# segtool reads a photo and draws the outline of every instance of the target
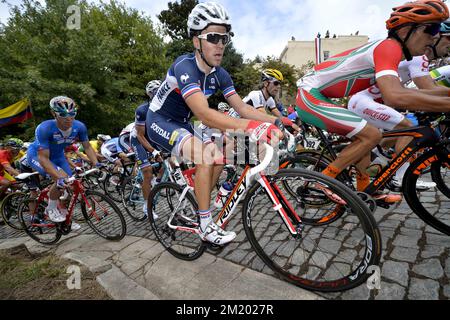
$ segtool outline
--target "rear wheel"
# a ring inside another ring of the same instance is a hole
[[[121,202],[121,198],[120,189],[122,180],[121,175],[120,173],[114,173],[112,174],[108,174],[106,178],[103,183],[103,188],[105,192],[105,194],[113,200],[117,202]]]
[[[143,207],[145,203],[142,193],[142,188],[140,184],[136,179],[132,177],[127,177],[121,187],[122,202],[125,209],[128,215],[135,221],[141,222],[145,220],[147,216],[143,211]]]
[[[18,213],[19,219],[22,225],[22,229],[33,239],[38,242],[47,245],[54,244],[58,242],[62,235],[57,229],[57,225],[49,219],[49,217],[44,213],[48,203],[42,202],[38,203],[36,199],[25,198],[19,206]]]

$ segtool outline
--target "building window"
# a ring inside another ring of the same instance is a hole
[[[324,51],[324,61],[328,60],[330,56],[330,51]]]

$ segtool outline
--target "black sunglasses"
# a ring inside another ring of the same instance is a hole
[[[434,36],[438,34],[440,32],[441,26],[440,24],[435,23],[433,24],[426,24],[425,26],[424,33],[428,34],[432,36]]]
[[[227,34],[219,33],[212,32],[210,33],[203,34],[198,36],[199,39],[203,39],[213,44],[217,44],[221,41],[223,45],[227,45],[231,40],[230,34],[226,33]]]
[[[271,82],[274,86],[278,86],[281,85],[281,82],[277,81],[273,81]]]

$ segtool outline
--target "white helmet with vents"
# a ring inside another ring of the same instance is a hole
[[[220,4],[213,2],[208,2],[204,3],[200,3],[193,9],[188,18],[188,35],[191,37],[205,29],[210,25],[222,25],[227,28],[227,32],[231,32],[231,21],[224,7]]]

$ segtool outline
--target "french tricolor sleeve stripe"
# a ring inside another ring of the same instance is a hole
[[[230,87],[226,89],[225,89],[223,94],[225,98],[228,98],[237,93],[236,92],[236,91],[234,87]]]
[[[198,84],[193,84],[186,86],[181,92],[184,99],[188,98],[188,97],[197,92],[201,92],[201,90]]]
[[[376,74],[376,79],[377,79],[384,76],[391,75],[397,77],[399,77],[398,72],[397,72],[393,70],[383,70],[385,71],[381,71],[377,73]]]

